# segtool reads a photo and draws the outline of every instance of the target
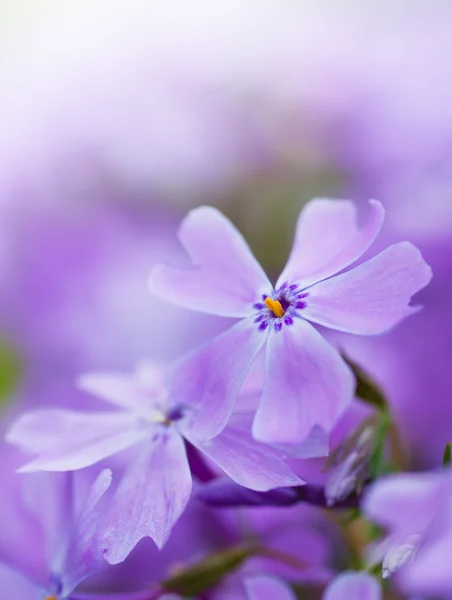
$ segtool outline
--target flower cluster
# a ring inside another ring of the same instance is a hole
[[[385,428],[372,429],[371,419],[348,438],[348,447],[336,453],[337,462],[325,486],[310,481],[301,472],[306,459],[328,456],[332,434],[358,394],[356,373],[332,342],[328,329],[358,335],[380,335],[420,309],[410,301],[431,279],[431,271],[416,247],[406,241],[394,244],[368,260],[362,259],[381,230],[385,211],[379,202],[371,201],[362,216],[351,201],[315,199],[303,208],[297,223],[294,244],[286,265],[273,285],[234,225],[214,207],[200,207],[190,212],[180,227],[179,238],[192,264],[185,269],[159,264],[152,269],[148,283],[150,292],[164,301],[188,309],[237,320],[230,328],[174,362],[143,359],[131,373],[101,372],[81,374],[76,385],[92,396],[93,409],[52,407],[30,410],[17,418],[7,432],[7,441],[32,457],[19,468],[21,485],[34,486],[33,497],[55,494],[55,499],[32,509],[21,497],[20,501],[35,520],[39,515],[43,539],[51,540],[51,550],[41,551],[47,558],[38,570],[25,557],[0,550],[0,559],[32,590],[48,600],[85,598],[95,591],[103,570],[132,561],[143,538],[153,539],[156,564],[179,535],[189,536],[193,511],[202,513],[195,518],[208,519],[204,505],[253,506],[260,512],[279,505],[284,515],[307,508],[302,502],[332,507],[359,507],[376,522],[395,530],[377,551],[384,578],[415,559],[430,565],[448,540],[446,531],[432,525],[440,512],[449,521],[450,476],[445,473],[422,477],[398,475],[377,482],[361,503],[363,489],[382,473]],[[187,542],[190,559],[165,578],[157,573],[154,585],[138,582],[123,598],[150,600],[189,597],[203,599],[291,600],[297,596],[288,581],[297,582],[309,557],[288,556],[284,548],[283,526],[278,532],[283,549],[269,549],[264,523],[258,524],[260,542],[236,545],[233,553],[209,542],[205,560],[193,560],[201,553]],[[382,591],[372,575],[349,572],[340,574],[324,592],[324,600],[379,600]],[[319,562],[311,571],[324,587],[331,577]],[[403,571],[408,581],[421,580],[420,571]],[[271,559],[279,568],[264,566]],[[178,325],[166,322],[167,329]]]

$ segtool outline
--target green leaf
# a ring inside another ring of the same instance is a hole
[[[386,411],[388,408],[388,404],[385,395],[379,386],[367,372],[359,365],[342,352],[342,358],[351,369],[356,379],[356,388],[355,395],[363,401],[381,410]]]
[[[7,403],[13,394],[19,382],[22,371],[22,366],[21,361],[17,352],[8,342],[0,339],[0,408]]]
[[[389,415],[386,413],[381,413],[376,427],[375,438],[375,443],[373,451],[369,461],[369,473],[371,478],[374,479],[387,472],[385,461],[385,443],[389,429],[391,425],[391,421]]]
[[[244,561],[254,553],[257,549],[249,547],[238,547],[210,555],[205,560],[179,572],[172,577],[162,582],[161,586],[165,591],[175,593],[185,598],[190,598],[198,595],[217,584],[224,576],[238,567]]]
[[[452,443],[448,442],[445,447],[443,457],[442,464],[443,468],[449,468],[451,464],[451,444]]]

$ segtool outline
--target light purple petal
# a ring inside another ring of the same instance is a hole
[[[174,525],[183,512],[191,493],[192,481],[183,440],[175,430],[168,428],[159,435],[142,444],[135,459],[130,463],[106,512],[102,526],[100,541],[106,560],[113,565],[123,561],[142,538],[150,536],[159,548],[163,547],[169,536]]]
[[[17,445],[26,452],[35,454],[38,456],[19,469],[20,472],[29,472],[42,470],[55,471],[75,470],[91,465],[109,456],[136,444],[149,434],[146,428],[140,428],[135,416],[124,412],[79,412],[62,409],[42,409],[26,413],[13,424],[7,435],[7,441]]]
[[[316,426],[310,432],[307,438],[301,444],[272,444],[273,449],[278,452],[280,456],[284,456],[286,458],[303,459],[323,457],[327,456],[329,451],[329,435],[321,428]],[[252,431],[256,408],[245,411],[235,411],[228,424],[235,429],[241,429],[247,435]]]
[[[442,506],[446,494],[450,494],[452,490],[452,480],[442,472],[436,473],[422,473],[410,474],[406,473],[390,475],[380,479],[369,488],[365,496],[362,506],[363,511],[369,518],[393,531],[399,530],[411,533],[419,533],[433,516]]]
[[[58,491],[60,482],[64,475],[46,474],[20,475],[16,472],[20,462],[20,455],[16,448],[6,444],[0,443],[0,521],[1,525],[0,544],[0,563],[8,564],[14,569],[25,574],[29,578],[44,586],[48,578],[48,557],[52,550],[55,537],[52,532],[45,531],[45,527],[51,520],[56,523],[60,519],[48,513],[55,508],[55,501]],[[39,492],[47,487],[48,494],[47,503],[43,505],[44,494]],[[47,486],[56,480],[57,486]]]
[[[147,359],[141,359],[138,363],[135,369],[135,377],[151,396],[157,395],[157,396],[166,390],[167,379],[171,363],[167,361],[162,361]]]
[[[329,439],[330,437],[321,427],[315,426],[310,432],[305,440],[299,444],[281,444],[273,445],[287,457],[298,459],[305,459],[323,457],[327,456],[329,452]]]
[[[380,231],[384,216],[384,210],[381,204],[373,199],[369,202],[370,210],[365,223],[361,228],[358,224],[357,209],[353,202],[343,200],[315,199],[306,205],[299,217],[293,247],[287,264],[278,280],[276,288],[286,281],[295,281],[302,287],[306,287],[337,273],[357,260],[371,245]]]
[[[337,576],[328,587],[323,595],[322,600],[382,600],[382,592],[379,582],[373,577],[367,573],[351,572],[346,572]]]
[[[0,562],[0,592],[1,598],[12,600],[33,600],[40,597],[40,592],[43,593],[38,586],[29,579],[25,577],[23,573],[19,572]]]
[[[282,580],[270,576],[260,575],[261,576],[248,577],[244,579],[244,583],[248,600],[296,600],[296,596],[290,587]],[[352,600],[351,598],[347,600]]]
[[[267,331],[259,331],[251,318],[239,322],[227,331],[192,353],[175,368],[172,378],[171,398],[176,402],[192,406],[196,412],[192,423],[193,435],[200,439],[209,439],[218,434],[226,425],[232,412],[243,381],[253,361],[267,339]]]
[[[230,317],[242,317],[253,313],[253,304],[260,300],[262,294],[269,294],[273,288],[261,267],[251,252],[244,238],[231,222],[215,208],[204,206],[191,211],[184,220],[179,231],[179,236],[195,267],[187,270],[178,270],[159,264],[152,270],[149,281],[149,288],[152,293],[166,300],[184,307],[213,314]]]
[[[408,305],[413,295],[429,283],[431,276],[431,269],[423,259],[418,249],[408,242],[401,242],[388,248],[372,259],[352,270],[315,285],[310,289],[303,315],[306,319],[331,328],[355,334],[378,334],[387,331],[404,318],[418,311],[420,307]]]
[[[37,472],[19,476],[22,482],[22,494],[21,503],[23,512],[28,511],[40,525],[43,535],[43,540],[41,553],[46,557],[46,583],[49,572],[59,572],[59,564],[61,560],[62,549],[65,548],[73,527],[74,509],[74,472],[55,473],[47,472]]]
[[[148,375],[146,383],[142,382],[139,375],[134,376],[126,375],[119,373],[88,373],[83,375],[78,378],[77,383],[78,387],[100,398],[117,406],[144,416],[145,418],[152,410],[152,406],[154,402],[158,402],[162,397],[164,393],[162,377],[159,373],[155,373],[155,382],[151,382],[150,365],[148,367]],[[140,376],[144,367],[140,365]]]
[[[450,523],[443,523],[442,524],[443,535],[439,539],[435,539],[433,543],[428,543],[424,546],[420,547],[419,552],[415,554],[413,562],[408,561],[398,573],[398,577],[397,581],[404,590],[414,593],[425,593],[427,597],[438,596],[449,598],[452,591],[452,579],[450,565],[450,550],[452,546],[452,533],[450,530]]]
[[[200,441],[189,437],[189,441],[212,460],[233,480],[243,486],[258,491],[266,491],[278,487],[300,485],[304,483],[290,468],[284,461],[282,454],[270,446],[260,443],[253,439],[250,433],[241,427],[228,426],[215,438],[206,442]]]
[[[104,469],[99,475],[91,487],[87,498],[75,520],[74,526],[64,557],[60,572],[62,576],[63,588],[62,592],[64,596],[69,595],[76,587],[81,582],[100,568],[103,560],[97,541],[97,535],[102,511],[96,508],[101,499],[111,484],[112,474],[110,470]]]
[[[314,427],[318,426],[329,433],[353,398],[355,382],[352,373],[342,360],[337,351],[308,323],[301,319],[295,321],[292,326],[284,327],[278,332],[271,332],[268,339],[266,351],[266,371],[263,394],[254,422],[253,433],[256,439],[275,444],[300,444],[306,440]]]

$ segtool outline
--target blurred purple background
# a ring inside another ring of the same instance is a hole
[[[58,0],[0,0],[0,386],[1,432],[22,408],[56,404],[83,408],[89,399],[74,388],[74,380],[83,370],[129,369],[142,357],[176,358],[224,329],[223,320],[179,309],[152,297],[146,286],[147,274],[157,261],[181,266],[188,261],[176,239],[177,224],[191,207],[215,203],[237,224],[268,271],[278,273],[291,247],[295,217],[306,202],[316,195],[352,199],[359,203],[375,197],[384,204],[388,217],[376,249],[404,239],[417,244],[435,271],[432,283],[418,295],[425,309],[384,336],[366,339],[337,334],[334,341],[374,376],[386,392],[401,433],[410,470],[439,466],[445,443],[452,439],[452,11],[449,2],[316,2],[309,0],[87,0],[62,2]],[[175,570],[181,561],[192,561],[253,535],[269,542],[273,531],[283,531],[274,548],[288,551],[296,547],[302,561],[310,558],[316,569],[307,573],[314,583],[329,577],[330,567],[350,564],[336,527],[305,507],[280,514],[279,509],[255,509],[223,514],[205,512],[195,501],[178,528],[191,539],[187,547],[176,537],[161,557],[146,539],[121,569],[107,569],[108,590],[136,589]],[[9,455],[2,450],[4,477],[0,511],[4,523],[17,508]],[[334,435],[334,445],[358,417],[349,414]],[[243,568],[245,573],[268,566],[256,559]],[[315,480],[318,464],[299,466]],[[292,512],[304,531],[292,530]],[[93,584],[106,587],[103,572]]]
[[[435,464],[452,432],[449,367],[452,356],[452,299],[450,251],[452,247],[452,65],[452,15],[446,3],[374,3],[321,6],[313,2],[280,1],[108,2],[3,2],[0,78],[0,273],[2,293],[0,299],[1,368],[5,399],[12,409],[18,402],[73,402],[72,378],[84,368],[130,367],[142,355],[175,357],[221,330],[222,322],[162,304],[146,291],[146,275],[157,260],[179,263],[185,259],[174,236],[178,222],[189,208],[204,203],[217,203],[240,227],[267,268],[276,271],[283,263],[293,235],[293,220],[303,203],[315,196],[347,197],[359,201],[376,196],[388,209],[383,244],[406,238],[418,244],[435,271],[434,283],[423,293],[425,312],[380,339],[344,340],[351,354],[377,376],[387,390],[415,465]]]
[[[387,220],[378,246],[405,239],[417,244],[434,269],[434,280],[419,296],[425,310],[386,335],[373,339],[338,337],[338,344],[374,375],[386,391],[405,443],[410,469],[438,466],[444,446],[452,437],[452,12],[449,2],[366,2],[320,3],[300,0],[82,1],[74,2],[1,0],[0,5],[0,390],[4,427],[22,406],[57,404],[81,407],[87,399],[72,387],[75,377],[86,369],[131,368],[142,357],[175,358],[224,329],[222,320],[178,309],[152,297],[145,285],[150,268],[158,261],[181,265],[187,260],[176,239],[177,224],[189,208],[202,204],[216,204],[238,225],[267,269],[276,272],[283,265],[292,241],[295,217],[304,203],[318,195],[362,201],[376,197],[386,206]]]

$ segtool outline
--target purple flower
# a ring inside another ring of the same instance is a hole
[[[3,525],[0,541],[0,591],[3,597],[13,597],[18,600],[39,597],[48,600],[59,600],[78,597],[71,592],[83,581],[99,569],[104,562],[96,540],[100,519],[99,504],[111,483],[111,471],[103,470],[91,486],[81,506],[75,503],[72,474],[35,474],[25,477],[14,474],[16,481],[8,482],[2,473],[2,500],[0,510]]]
[[[354,334],[379,334],[388,330],[405,317],[420,309],[409,305],[410,297],[427,284],[432,272],[415,247],[406,242],[396,244],[352,270],[336,275],[361,257],[373,242],[381,227],[384,213],[381,203],[370,201],[370,215],[363,227],[358,225],[355,205],[351,202],[316,199],[304,208],[299,218],[293,249],[282,273],[273,287],[239,232],[219,211],[210,207],[201,207],[189,213],[179,230],[180,239],[196,268],[182,271],[159,265],[152,270],[149,285],[153,294],[188,308],[228,317],[241,318],[236,325],[193,354],[191,363],[184,366],[191,371],[194,386],[203,390],[197,401],[206,408],[199,412],[196,425],[199,437],[211,438],[220,432],[230,418],[238,392],[251,363],[266,343],[266,371],[261,401],[254,420],[253,433],[257,439],[274,443],[300,443],[316,425],[330,432],[353,397],[354,383],[352,375],[338,354],[309,322]],[[194,397],[189,384],[181,393]],[[202,377],[205,384],[202,389],[198,384]]]
[[[136,455],[129,464],[104,515],[101,542],[107,561],[113,564],[123,561],[140,539],[149,535],[160,548],[165,544],[173,526],[184,510],[191,493],[192,479],[184,442],[189,442],[210,459],[236,482],[251,489],[264,491],[281,486],[298,485],[302,482],[283,461],[278,451],[254,440],[250,433],[250,420],[244,415],[238,415],[218,437],[209,441],[201,441],[194,437],[191,422],[194,410],[193,403],[181,403],[171,388],[172,370],[166,365],[158,363],[143,363],[133,377],[116,374],[95,374],[82,377],[80,383],[82,387],[116,406],[116,410],[99,412],[79,412],[61,409],[40,409],[25,414],[11,427],[7,440],[38,456],[20,470],[26,472],[43,470],[64,471],[86,467],[125,449],[136,446]]]
[[[452,475],[450,471],[390,475],[372,485],[363,505],[364,513],[387,530],[389,534],[384,541],[376,546],[371,553],[370,560],[377,563],[382,561],[382,574],[385,579],[397,572],[399,580],[407,591],[419,593],[438,594],[449,593],[452,589],[452,575],[449,558],[452,541]]]
[[[377,580],[373,577],[366,573],[352,572],[346,572],[338,575],[330,584],[323,595],[322,600],[382,600],[382,590]]]

